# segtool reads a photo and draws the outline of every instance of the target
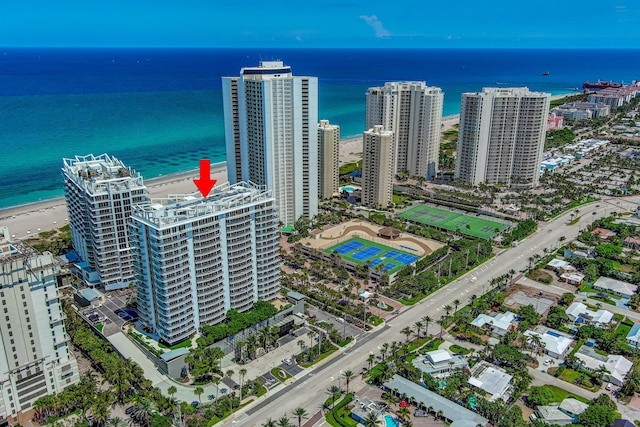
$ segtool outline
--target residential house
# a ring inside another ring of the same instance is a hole
[[[634,324],[627,335],[626,340],[628,344],[634,348],[638,348],[638,344],[640,341],[640,324]]]
[[[581,363],[582,368],[590,372],[596,372],[602,365],[609,371],[603,376],[603,380],[611,383],[617,386],[622,386],[626,375],[633,368],[633,363],[621,355],[610,355],[606,356],[596,353],[593,348],[584,346],[574,355]]]
[[[588,405],[573,398],[566,398],[558,405],[550,405],[538,406],[532,418],[533,419],[537,418],[548,424],[555,425],[565,425],[579,423],[579,415],[583,413],[588,407]]]
[[[557,359],[563,358],[569,349],[573,339],[568,337],[567,334],[540,326],[534,331],[528,330],[524,332],[524,335],[530,337],[536,335],[540,337],[543,348],[541,349],[543,353]]]
[[[592,248],[588,248],[585,250],[573,250],[565,249],[563,254],[564,258],[576,259],[577,258],[582,258],[586,259],[593,258],[593,250]]]
[[[443,350],[435,350],[426,353],[424,358],[417,358],[413,360],[414,366],[421,371],[434,377],[439,378],[448,377],[451,373],[461,369],[468,368],[468,361],[460,355],[453,355],[447,350],[441,349]]]
[[[517,315],[509,311],[504,313],[492,313],[492,315],[481,314],[470,323],[472,325],[482,329],[488,328],[492,336],[497,337],[503,336],[510,330],[515,330],[518,324],[517,320]]]
[[[562,274],[570,272],[576,272],[577,270],[572,264],[566,261],[558,259],[553,259],[547,263],[546,268],[552,270],[558,274]]]
[[[610,323],[613,318],[613,314],[606,310],[600,309],[596,311],[590,310],[584,303],[574,302],[565,310],[570,320],[574,322],[589,324],[599,327],[604,327]]]
[[[453,425],[457,422],[459,424],[486,427],[488,423],[487,419],[468,409],[449,400],[444,397],[425,388],[403,377],[396,374],[391,380],[383,383],[385,389],[399,396],[405,395],[411,400],[418,402],[422,402],[431,407],[435,413],[439,413]]]
[[[511,384],[513,377],[504,370],[492,364],[485,361],[480,361],[473,367],[468,383],[484,391],[490,395],[488,401],[495,401],[499,399],[507,400],[509,397],[513,388]]]
[[[603,228],[598,227],[591,231],[591,234],[597,235],[600,239],[606,240],[610,240],[617,235],[617,233],[611,230]]]
[[[640,237],[636,236],[632,236],[634,237],[627,237],[623,242],[623,246],[636,250],[640,250]]]
[[[606,291],[618,296],[630,298],[637,290],[637,286],[626,282],[602,276],[600,276],[592,286],[594,289]]]
[[[581,273],[577,272],[567,272],[560,275],[561,282],[562,281],[572,285],[579,286],[581,285],[585,278],[585,275]]]
[[[371,411],[377,415],[381,414],[385,410],[387,406],[385,402],[379,401],[373,401],[366,396],[355,400],[353,409],[351,411],[351,417],[355,420],[360,423],[364,423],[365,420]]]

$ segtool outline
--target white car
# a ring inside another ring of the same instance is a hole
[[[612,383],[608,383],[606,387],[606,390],[609,391],[611,390],[613,386]]]
[[[471,277],[470,281],[472,282],[472,283],[477,281],[477,277],[473,276],[475,277]]]
[[[293,363],[292,362],[291,359],[283,359],[282,362],[289,366]]]

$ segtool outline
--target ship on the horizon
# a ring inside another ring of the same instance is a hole
[[[594,83],[587,81],[583,83],[583,89],[598,89],[615,88],[619,88],[623,86],[621,83],[613,82],[611,81],[607,82],[598,80],[596,83]]]
[[[543,77],[544,76],[546,76],[550,75],[550,72],[549,71],[546,71],[542,72]]]

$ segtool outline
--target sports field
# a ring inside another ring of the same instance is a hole
[[[397,215],[400,217],[415,222],[451,231],[458,231],[464,234],[485,239],[491,239],[496,233],[496,229],[502,231],[509,227],[508,225],[471,216],[444,210],[426,206],[417,206]]]
[[[358,265],[365,265],[368,261],[372,269],[381,263],[383,266],[381,271],[392,273],[413,262],[421,258],[416,255],[357,237],[355,237],[339,244],[325,249],[324,252],[329,254],[336,253],[342,258]]]

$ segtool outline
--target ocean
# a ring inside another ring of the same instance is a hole
[[[119,158],[147,179],[196,169],[200,158],[209,158],[213,163],[225,160],[223,115],[220,77],[238,75],[241,67],[257,65],[260,60],[280,59],[292,67],[294,74],[319,76],[319,117],[340,125],[343,137],[357,135],[364,130],[364,96],[366,88],[397,80],[424,80],[430,85],[442,87],[445,93],[444,115],[458,114],[461,93],[480,90],[484,86],[498,87],[521,86],[554,94],[570,93],[581,87],[583,81],[597,79],[629,82],[640,77],[640,50],[526,50],[404,49],[386,50],[364,49],[268,49],[32,49],[0,48],[0,142],[4,164],[0,171],[0,208],[41,201],[61,196],[64,192],[60,171],[63,157],[106,152]]]

